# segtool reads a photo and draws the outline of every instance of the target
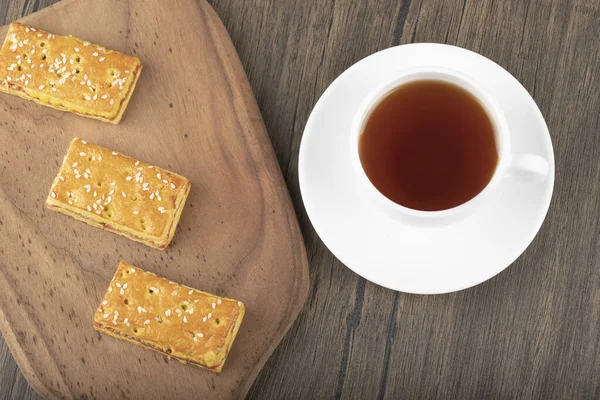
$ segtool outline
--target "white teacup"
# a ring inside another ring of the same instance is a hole
[[[510,142],[510,134],[504,117],[494,102],[479,84],[467,76],[454,70],[440,67],[417,67],[403,72],[398,76],[373,90],[365,99],[360,106],[352,125],[350,140],[352,162],[355,168],[359,185],[366,192],[376,205],[389,214],[415,224],[423,226],[433,226],[442,225],[458,221],[473,213],[494,191],[499,184],[509,173],[520,175],[524,178],[530,177],[543,178],[548,174],[550,164],[543,158],[534,154],[512,153]],[[449,209],[437,211],[424,211],[408,208],[396,203],[385,196],[372,184],[364,170],[359,155],[359,140],[365,125],[372,112],[385,97],[401,85],[420,80],[436,80],[450,83],[458,86],[465,90],[475,97],[483,107],[493,125],[498,155],[498,161],[494,174],[485,188],[477,195],[467,202]]]

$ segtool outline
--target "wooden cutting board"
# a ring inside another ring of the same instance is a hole
[[[145,67],[121,124],[116,126],[49,109],[4,93],[0,97],[0,328],[23,373],[40,394],[48,398],[146,399],[243,398],[256,376],[301,309],[308,291],[308,267],[303,241],[296,217],[251,89],[230,38],[216,14],[204,0],[189,1],[139,0],[68,0],[22,19],[27,23],[60,35],[72,34],[86,40],[139,57]],[[97,333],[92,326],[92,317],[120,259],[187,285],[245,301],[248,311],[222,374],[214,374]],[[45,209],[44,201],[70,141],[75,135],[131,156],[179,172],[190,179],[192,188],[173,243],[164,253]]]

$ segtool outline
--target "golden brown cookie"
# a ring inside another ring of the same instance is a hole
[[[163,169],[137,160],[75,137],[71,142],[60,170],[53,183],[45,205],[51,209],[71,216],[90,225],[114,232],[157,249],[165,249],[172,240],[191,186],[187,178]]]
[[[245,313],[245,307],[242,302],[214,295],[172,282],[166,279],[127,264],[121,261],[104,297],[94,316],[94,326],[96,330],[158,352],[182,362],[197,365],[217,372],[221,371]]]
[[[115,124],[119,123],[130,99],[142,69],[140,59],[95,45],[72,36],[57,36],[39,29],[16,23],[11,23],[0,53],[0,91],[12,94],[58,110],[66,111]]]

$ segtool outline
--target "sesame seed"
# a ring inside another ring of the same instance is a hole
[[[207,317],[203,317],[202,321],[205,322],[207,321]]]
[[[80,152],[80,154],[79,155],[83,157],[87,156],[86,155],[86,153],[84,152]]]
[[[242,305],[242,304],[239,300],[238,302],[238,307],[241,307]]]
[[[162,207],[158,207],[158,211],[162,212],[160,213],[165,213],[166,211],[166,209],[165,208],[161,206]]]
[[[189,290],[188,292],[188,296],[189,295],[193,294],[194,291],[193,290]]]
[[[132,212],[134,215],[138,215],[139,213],[139,211],[135,210]]]
[[[37,36],[37,37],[41,37],[44,35],[42,33],[38,33]]]
[[[109,301],[105,300],[100,304],[105,305],[109,304],[108,303],[108,302]]]
[[[162,181],[164,184],[168,184],[168,180],[167,179],[163,179]]]
[[[154,293],[158,293],[159,291],[157,288],[153,287],[151,287],[150,290]]]
[[[159,180],[163,179],[162,178],[160,173],[156,173],[158,174],[156,175]]]
[[[93,100],[97,100],[97,94],[95,94],[92,98]]]
[[[85,47],[89,46],[91,44],[88,42],[84,42],[83,45]]]
[[[89,178],[89,174],[86,172],[84,172],[84,178],[87,179]]]
[[[178,292],[176,291],[174,291],[170,294],[173,296],[177,296]]]
[[[216,303],[214,302],[213,301],[211,305],[214,310],[216,307]]]
[[[91,99],[91,97],[87,95],[85,96],[84,97],[86,101],[90,101]]]
[[[91,54],[95,57],[99,56],[98,55],[98,54],[99,53],[95,52]]]
[[[116,286],[119,288],[123,287],[122,286],[119,282],[116,282]]]
[[[88,172],[86,173],[91,174],[91,170],[88,168],[86,168],[85,172]]]
[[[93,203],[92,205],[95,211],[96,209],[97,211],[98,206],[97,203]]]
[[[113,289],[110,285],[107,291],[109,292],[107,293],[109,293],[113,291]]]
[[[30,30],[27,26],[25,30],[27,32],[29,32]]]
[[[138,313],[141,313],[142,311],[142,307],[140,306],[139,305],[137,309]]]
[[[220,298],[217,300],[217,304],[220,304],[218,305],[222,304],[222,300]]]
[[[204,335],[203,333],[197,333],[197,336],[201,338],[205,336]]]
[[[171,183],[170,186],[173,190],[174,189],[176,188],[176,185],[173,183]]]
[[[131,176],[127,176],[126,179],[126,181],[129,181],[133,178]]]
[[[126,326],[130,326],[130,324],[127,317],[126,319],[125,317],[124,322],[124,323]]]
[[[193,314],[194,310],[194,308],[190,308],[188,311],[189,314]]]
[[[43,90],[45,86],[44,85],[40,85],[38,88],[39,90]]]
[[[77,47],[75,47],[74,50],[75,52],[79,52],[81,50]]]
[[[210,313],[207,315],[207,319],[210,319],[212,317],[212,313]]]
[[[105,99],[109,97],[107,96],[109,95],[105,94],[101,96],[101,99]]]
[[[123,295],[124,295],[124,290],[122,287],[120,290],[120,294]]]
[[[151,193],[151,195],[149,197],[151,200],[154,199],[154,193]]]
[[[110,316],[107,312],[107,314],[105,314],[104,313],[103,318],[106,319]]]
[[[105,59],[105,57],[101,57],[99,60],[99,62],[103,62]]]
[[[110,203],[112,200],[112,196],[109,195],[107,198],[107,203]]]
[[[59,180],[60,180],[64,182],[65,180],[64,176],[60,175],[62,176],[59,176]]]
[[[102,160],[102,156],[100,155],[99,154],[97,158],[99,162],[100,161]]]
[[[187,323],[187,318],[185,315],[183,318],[183,322],[186,323]]]
[[[88,204],[87,209],[87,211],[91,211],[91,208]]]
[[[167,317],[171,316],[171,310],[169,309],[168,308],[165,312],[165,314]]]
[[[133,273],[135,273],[137,271],[133,268],[131,268],[130,272]]]
[[[123,286],[124,289],[127,289],[128,285],[128,283],[125,283]]]
[[[89,193],[91,190],[91,185],[87,184],[87,185],[82,186],[87,190],[85,191]]]
[[[52,198],[56,198],[56,194],[53,190],[51,193]]]
[[[133,164],[136,166],[138,166],[140,162],[138,161],[137,161]]]
[[[114,101],[112,98],[109,103],[111,105],[115,104],[114,103]]]
[[[78,179],[82,176],[79,174],[78,174],[74,177],[77,179]]]
[[[114,156],[118,155],[118,153],[114,151],[113,150],[112,155],[114,155]]]
[[[93,197],[97,197],[97,193],[95,190],[93,193]]]
[[[144,325],[149,325],[151,321],[150,320],[146,320],[145,322],[144,320]]]
[[[194,303],[198,303],[199,301],[197,298],[195,301],[194,299]]]
[[[197,337],[193,337],[193,339],[195,342],[199,342],[198,341]]]
[[[125,192],[123,192],[121,193],[124,198],[126,197],[126,196]]]
[[[76,163],[75,161],[72,165],[73,168],[77,166],[78,164],[77,160]]]

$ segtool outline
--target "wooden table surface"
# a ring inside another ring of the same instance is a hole
[[[310,296],[302,313],[257,379],[248,397],[257,399],[400,398],[537,398],[600,399],[600,162],[600,0],[402,0],[288,0],[210,0],[229,31],[251,83],[294,202],[308,250],[311,283]],[[546,119],[553,142],[557,171],[553,200],[546,221],[533,243],[513,265],[496,277],[476,287],[453,294],[434,296],[415,296],[387,290],[365,281],[338,262],[317,237],[306,215],[298,188],[297,163],[300,140],[310,111],[327,86],[346,68],[369,54],[388,47],[413,42],[447,43],[474,50],[497,62],[520,80],[536,101]],[[0,339],[0,399],[32,399],[38,397],[20,373],[5,344]],[[0,3],[0,21],[7,23],[51,4],[54,0],[6,0]]]

